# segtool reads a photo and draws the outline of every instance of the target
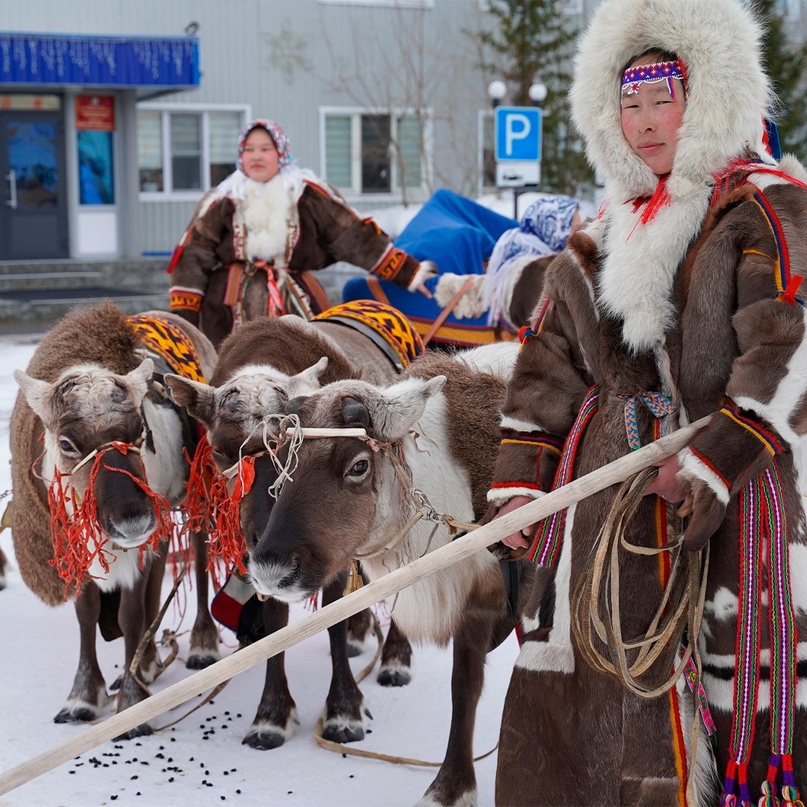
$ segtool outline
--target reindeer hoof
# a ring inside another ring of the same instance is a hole
[[[330,721],[323,726],[322,735],[324,739],[334,742],[345,743],[360,741],[365,738],[365,731],[364,727],[360,722],[352,721],[346,723],[342,720],[329,725]]]
[[[153,734],[153,728],[148,723],[144,723],[114,738],[114,741],[130,740],[142,736],[147,736]]]
[[[408,685],[411,681],[411,673],[409,667],[382,667],[377,677],[377,681],[381,686],[390,687],[402,687]]]
[[[99,715],[98,710],[88,705],[63,707],[54,718],[54,722],[58,724],[74,722],[88,722],[96,719]]]
[[[242,740],[242,744],[247,745],[257,750],[268,750],[280,747],[284,744],[287,738],[281,730],[267,727],[261,729],[251,729]]]
[[[201,653],[189,655],[186,665],[186,669],[197,670],[205,669],[218,661],[219,657],[217,654],[200,652]]]

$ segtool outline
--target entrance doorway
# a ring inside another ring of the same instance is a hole
[[[63,123],[61,111],[0,110],[0,261],[63,258],[68,257],[67,207]]]

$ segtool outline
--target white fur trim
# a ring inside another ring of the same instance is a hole
[[[677,455],[683,476],[689,479],[698,479],[706,484],[722,504],[727,505],[729,501],[729,489],[716,473],[709,468],[704,462],[694,455],[690,449],[686,448]]]
[[[437,266],[431,261],[425,260],[420,262],[419,267],[410,281],[407,287],[408,291],[416,291],[421,284],[426,280],[436,275],[438,271]]]
[[[435,289],[435,299],[440,308],[445,308],[470,278],[474,280],[458,300],[450,313],[457,319],[480,317],[486,310],[485,304],[481,297],[481,286],[486,276],[461,275],[452,273],[447,273],[440,276]]]
[[[489,490],[487,494],[487,502],[498,504],[503,504],[518,495],[527,496],[536,500],[546,495],[546,492],[524,487],[514,486],[505,488],[497,488]]]
[[[533,433],[541,430],[540,425],[504,415],[501,417],[500,428],[507,429],[522,433]]]
[[[571,637],[571,603],[570,590],[572,543],[571,536],[576,504],[572,504],[568,510],[561,552],[555,577],[555,606],[553,627],[546,642],[528,641],[524,643],[515,663],[516,667],[536,672],[554,672],[572,674],[575,669],[575,660]],[[525,633],[538,627],[538,620],[524,619],[522,622]]]

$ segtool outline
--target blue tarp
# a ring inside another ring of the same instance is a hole
[[[484,263],[490,256],[497,240],[505,231],[518,226],[518,222],[508,217],[503,216],[473,201],[448,190],[437,190],[394,241],[395,245],[419,260],[429,259],[436,263],[440,272],[460,274],[480,273],[484,271]]]
[[[0,33],[0,84],[68,85],[73,84],[108,87],[185,87],[198,86],[200,82],[198,40],[193,37],[164,38],[151,37],[74,36],[50,34]]]
[[[419,260],[433,260],[441,273],[466,274],[481,274],[499,237],[505,232],[518,226],[518,222],[447,190],[438,190],[425,204],[394,241],[395,245]],[[342,290],[343,301],[362,299],[380,299],[403,311],[422,336],[442,310],[434,298],[430,299],[419,293],[411,293],[387,280],[378,280],[382,295],[377,296],[365,275],[349,279]],[[486,311],[481,317],[458,319],[449,314],[434,341],[462,345],[474,345],[494,340],[493,330],[488,324]],[[439,278],[433,278],[425,284],[433,293]]]

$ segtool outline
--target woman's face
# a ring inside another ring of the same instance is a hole
[[[623,133],[631,148],[656,175],[666,175],[672,170],[679,130],[686,107],[685,95],[682,81],[673,79],[674,97],[670,96],[667,81],[638,84],[639,90],[633,94],[623,96],[621,102],[621,123]],[[633,61],[630,67],[654,63],[659,59],[651,54]]]
[[[250,178],[258,182],[267,182],[277,174],[279,169],[277,149],[269,133],[264,128],[255,128],[247,136],[241,158],[243,172]]]

